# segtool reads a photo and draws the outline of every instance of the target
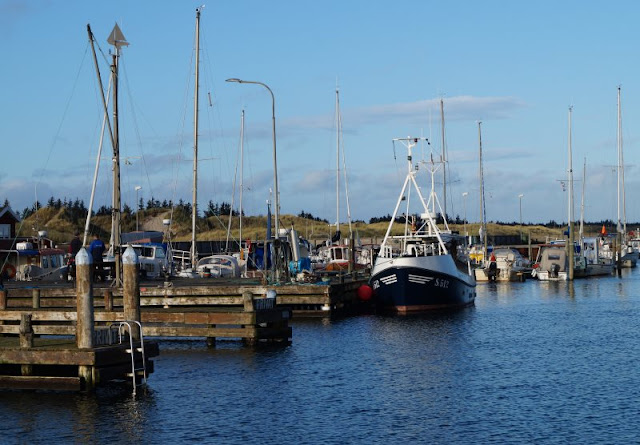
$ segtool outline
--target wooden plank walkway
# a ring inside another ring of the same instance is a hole
[[[140,305],[143,310],[153,307],[169,308],[174,307],[242,307],[244,303],[243,294],[249,293],[258,299],[267,295],[268,291],[276,291],[276,307],[285,307],[290,309],[295,317],[329,316],[351,310],[356,310],[361,304],[357,296],[357,289],[368,282],[367,276],[354,279],[350,278],[321,283],[271,285],[263,285],[247,279],[227,280],[209,279],[175,280],[168,283],[158,282],[144,282],[140,284]],[[9,293],[7,308],[63,308],[75,306],[75,297],[72,283],[53,286],[37,283],[10,283],[6,286]],[[122,289],[94,285],[94,305],[96,309],[109,309],[122,306]]]

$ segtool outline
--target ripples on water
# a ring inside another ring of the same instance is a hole
[[[345,443],[638,443],[640,400],[638,362],[638,330],[640,307],[640,269],[624,272],[623,279],[611,277],[563,283],[529,283],[479,284],[476,306],[459,312],[410,317],[362,316],[338,320],[298,320],[293,323],[294,337],[291,347],[251,350],[232,342],[219,342],[216,350],[207,350],[203,342],[163,341],[148,388],[135,398],[121,387],[102,388],[95,394],[0,392],[1,439],[2,443],[109,443],[126,441],[136,443]]]

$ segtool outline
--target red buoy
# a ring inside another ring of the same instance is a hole
[[[358,298],[362,301],[369,301],[371,298],[373,294],[373,289],[368,285],[362,285],[357,289],[357,294]]]

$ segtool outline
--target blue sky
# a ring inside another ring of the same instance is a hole
[[[199,203],[230,201],[239,144],[240,112],[245,108],[245,212],[263,215],[272,183],[271,98],[260,86],[224,83],[230,76],[269,84],[276,98],[277,149],[282,213],[305,212],[335,220],[335,86],[339,84],[352,218],[364,220],[392,212],[405,170],[404,156],[398,146],[394,160],[392,138],[423,135],[431,138],[433,151],[440,153],[439,99],[444,99],[451,183],[448,189],[448,213],[478,221],[478,120],[482,121],[487,216],[488,220],[518,221],[520,193],[524,222],[566,221],[567,194],[558,180],[567,177],[567,109],[573,104],[573,164],[576,180],[581,180],[583,160],[587,160],[585,212],[586,220],[616,219],[616,93],[622,84],[623,129],[628,221],[640,221],[640,202],[633,196],[638,187],[637,123],[640,117],[638,2],[525,2],[346,1],[206,2],[201,21],[201,75]],[[86,30],[89,23],[105,55],[110,49],[106,39],[117,21],[131,46],[123,49],[120,110],[123,201],[133,206],[137,184],[143,198],[191,200],[194,29],[196,1],[34,1],[0,0],[0,25],[3,30],[2,49],[0,129],[3,158],[0,168],[0,198],[7,198],[18,211],[50,196],[89,199],[102,115]],[[105,143],[96,204],[110,203],[110,146]],[[575,182],[577,217],[582,183]],[[108,66],[100,55],[103,80],[108,78]]]

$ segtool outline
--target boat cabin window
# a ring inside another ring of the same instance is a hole
[[[0,224],[0,238],[6,239],[11,237],[11,225],[9,224]]]
[[[41,259],[41,267],[45,269],[47,269],[49,267],[48,264],[49,263],[48,258],[50,257],[46,256],[43,256]]]
[[[60,265],[58,263],[58,259],[57,255],[53,255],[50,257],[51,261],[51,266],[52,268],[56,268]]]
[[[153,247],[141,246],[137,246],[139,247],[134,247],[134,249],[138,257],[154,258],[154,249]],[[164,258],[163,254],[160,258]],[[157,249],[160,250],[162,249]]]
[[[155,258],[163,259],[166,257],[165,254],[164,250],[161,248],[156,248],[155,251]]]
[[[339,260],[343,259],[342,250],[343,249],[337,248],[331,250],[333,250],[333,255],[335,260]]]

